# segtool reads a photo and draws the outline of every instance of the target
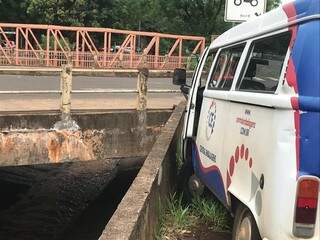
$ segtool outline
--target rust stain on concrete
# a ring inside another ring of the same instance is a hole
[[[97,151],[97,146],[104,145],[98,141],[100,141],[104,138],[100,137],[95,137],[94,129],[88,138],[88,129],[85,134],[80,131],[72,131],[64,130],[58,131],[54,130],[46,131],[19,131],[0,133],[0,153],[1,165],[18,165],[42,163],[57,163],[67,161],[75,161],[73,160],[84,161],[95,160],[98,158],[95,154]]]
[[[101,160],[109,158],[119,158],[131,156],[142,156],[147,155],[153,144],[157,136],[161,131],[161,125],[154,127],[149,127],[145,128],[144,144],[141,144],[141,134],[137,128],[132,128],[128,131],[119,128],[107,129],[66,130],[29,129],[21,130],[13,130],[0,132],[0,166],[5,166],[28,165],[50,163],[55,163],[71,161],[78,161]]]
[[[47,142],[48,156],[51,162],[57,163],[67,159],[70,160],[76,159],[81,161],[85,161],[92,160],[96,159],[93,152],[92,143],[84,141],[82,131],[55,131],[49,133]]]

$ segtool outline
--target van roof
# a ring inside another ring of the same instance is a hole
[[[221,35],[215,40],[211,43],[210,48],[216,48],[232,44],[252,37],[261,35],[265,33],[275,31],[273,30],[284,28],[288,26],[290,22],[294,22],[298,20],[313,18],[320,18],[320,0],[297,0],[292,2],[285,4],[273,10],[239,25],[227,31]]]

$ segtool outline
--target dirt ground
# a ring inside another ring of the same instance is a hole
[[[208,226],[204,225],[201,225],[194,229],[190,232],[181,233],[181,235],[179,236],[177,236],[177,240],[231,240],[232,236],[231,237],[231,233],[227,232],[215,232],[210,230]]]

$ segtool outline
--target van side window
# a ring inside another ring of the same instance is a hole
[[[259,40],[253,42],[253,46],[248,61],[244,75],[241,82],[238,82],[236,88],[239,90],[261,92],[274,93],[277,88],[281,72],[288,49],[291,36],[290,37],[290,33],[287,33]]]
[[[215,67],[211,75],[210,80],[208,87],[209,89],[226,90],[230,90],[239,61],[242,53],[244,49],[245,45],[244,44],[239,46],[238,46],[221,50]]]
[[[216,55],[217,51],[216,49],[211,49],[213,50],[210,50],[204,63],[204,65],[201,73],[200,80],[200,86],[198,87],[204,87],[206,84],[209,72],[210,72],[212,65],[213,62]]]

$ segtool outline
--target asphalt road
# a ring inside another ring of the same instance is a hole
[[[0,91],[21,90],[58,90],[60,85],[60,81],[59,76],[33,76],[11,75],[0,75]],[[137,78],[135,77],[130,78],[126,77],[95,77],[73,76],[73,89],[76,90],[99,89],[136,89],[137,82]],[[168,78],[153,78],[149,79],[148,86],[151,89],[179,89],[179,87],[172,84],[172,80]]]
[[[74,108],[114,108],[125,107],[126,104],[130,109],[135,103],[137,94],[119,93],[114,94],[102,93],[82,93],[80,94],[72,94],[72,100]],[[59,106],[59,94],[0,94],[0,111],[23,110],[24,108],[29,109],[45,109]],[[59,90],[60,86],[60,76],[35,76],[13,75],[0,75],[0,91],[4,91],[51,90]],[[95,77],[73,76],[73,90],[80,90],[105,89],[136,89],[137,83],[137,77]],[[149,93],[148,98],[151,105],[147,107],[169,107],[180,102],[183,98],[180,93]],[[149,78],[148,85],[148,89],[168,89],[179,90],[179,86],[172,85],[172,80],[168,78]]]

